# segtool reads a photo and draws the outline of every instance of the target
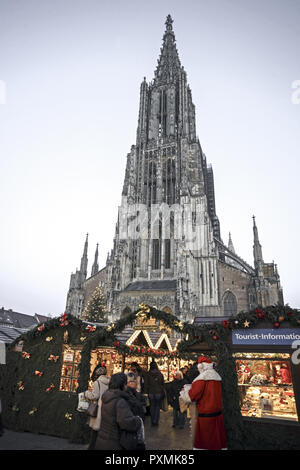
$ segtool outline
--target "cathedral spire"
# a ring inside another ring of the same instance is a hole
[[[171,16],[172,15],[168,15],[165,23],[166,27],[165,32],[163,38],[163,44],[161,50],[160,56],[158,60],[158,64],[155,73],[155,83],[158,84],[166,83],[173,80],[179,73],[182,67],[179,59],[178,52],[176,46],[176,42],[175,35],[173,29],[173,20]]]
[[[258,231],[255,220],[255,216],[253,216],[253,225],[254,243],[253,247],[254,261],[254,265],[257,270],[261,270],[263,261],[262,250],[261,244],[260,244],[258,235]]]
[[[230,231],[229,234],[228,249],[233,253],[235,253],[235,251],[231,236],[231,235]]]
[[[85,279],[87,274],[88,256],[88,232],[86,236],[86,240],[85,242],[83,255],[81,259],[81,263],[80,270],[83,275],[84,275]]]
[[[98,257],[98,248],[99,244],[97,242],[95,255],[94,262],[94,263],[92,267],[91,276],[92,276],[98,273],[99,272]]]

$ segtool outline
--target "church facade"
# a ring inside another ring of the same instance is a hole
[[[144,77],[140,87],[140,99],[136,141],[128,154],[124,182],[112,250],[108,255],[105,267],[99,271],[97,246],[91,276],[87,277],[87,264],[88,238],[86,239],[80,269],[71,275],[70,285],[67,297],[66,312],[79,317],[94,289],[100,284],[106,297],[109,320],[115,320],[131,311],[136,310],[141,302],[154,306],[161,310],[175,314],[183,320],[192,322],[199,317],[220,317],[251,309],[258,305],[262,306],[283,304],[283,296],[276,264],[264,262],[255,219],[253,216],[253,245],[254,267],[236,255],[230,235],[228,245],[224,244],[221,238],[220,225],[216,211],[213,169],[208,163],[196,133],[196,123],[195,108],[185,69],[181,64],[177,50],[172,17],[168,15],[159,58],[153,80],[148,83]]]

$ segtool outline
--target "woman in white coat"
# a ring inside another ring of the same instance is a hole
[[[109,380],[111,380],[107,376],[107,371],[105,366],[97,366],[93,373],[92,378],[94,382],[92,391],[87,390],[84,393],[85,398],[89,400],[98,402],[98,409],[96,417],[89,417],[89,421],[88,423],[91,429],[91,437],[89,446],[87,450],[94,450],[98,432],[100,428],[101,420],[101,414],[102,396],[104,392],[108,389]]]

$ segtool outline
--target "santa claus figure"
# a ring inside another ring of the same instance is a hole
[[[224,422],[224,418],[222,410],[222,388],[220,375],[214,370],[212,361],[207,357],[198,357],[198,366],[199,374],[190,385],[185,385],[180,394],[181,399],[186,403],[196,403],[196,410],[195,431],[193,441],[193,450],[219,450],[227,448]]]

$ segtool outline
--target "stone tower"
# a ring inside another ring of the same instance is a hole
[[[184,318],[191,318],[202,310],[211,314],[220,314],[217,274],[217,252],[214,237],[220,238],[220,227],[215,207],[213,172],[207,162],[196,134],[195,108],[185,69],[181,64],[176,46],[172,17],[168,14],[163,42],[153,80],[149,84],[144,77],[140,87],[140,100],[136,141],[127,157],[127,164],[118,221],[114,241],[114,247],[107,260],[108,310],[118,317],[125,308],[133,308],[141,301],[147,301],[160,308],[166,308]]]
[[[213,168],[208,163],[197,136],[195,110],[186,72],[181,64],[177,50],[172,17],[168,15],[161,49],[153,79],[148,83],[145,77],[141,84],[136,141],[128,153],[121,201],[112,249],[107,257],[106,266],[99,271],[97,246],[91,276],[87,280],[87,239],[80,270],[72,274],[67,299],[67,311],[79,316],[96,287],[100,286],[106,296],[108,316],[110,321],[137,309],[141,301],[189,321],[203,321],[203,317],[226,317],[242,310],[246,311],[260,305],[284,304],[277,265],[264,262],[256,224],[253,217],[254,252],[254,267],[239,257],[229,236],[228,247],[222,242],[219,219],[216,212]]]

